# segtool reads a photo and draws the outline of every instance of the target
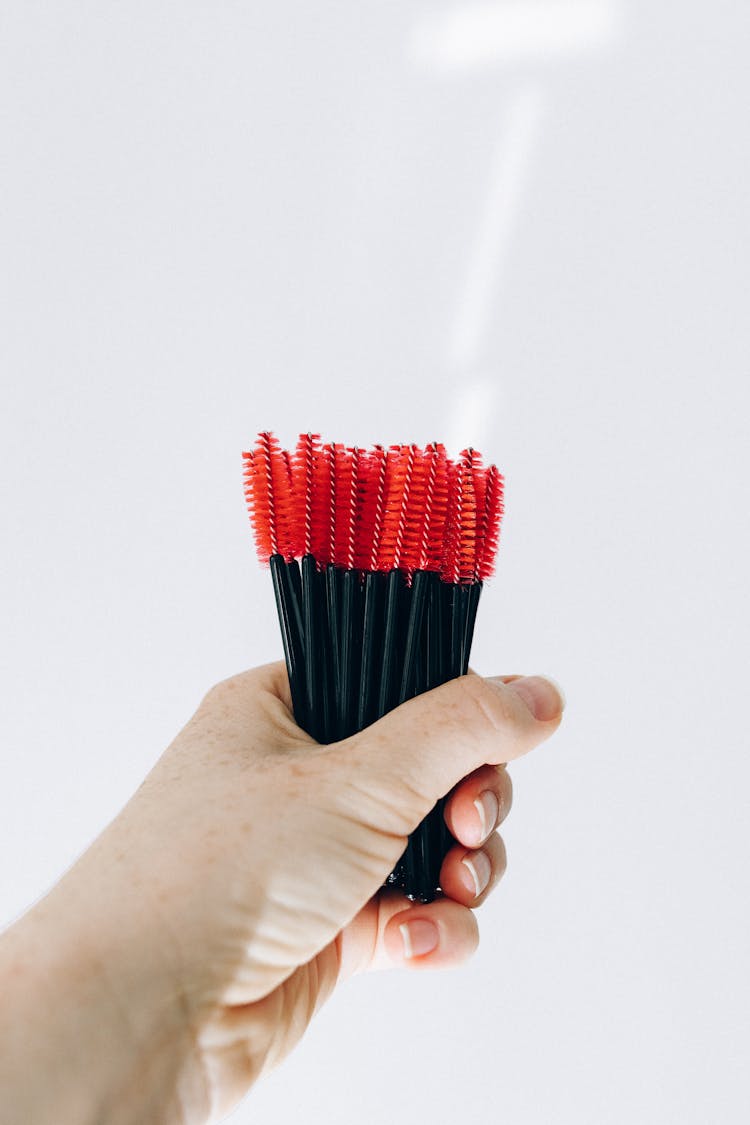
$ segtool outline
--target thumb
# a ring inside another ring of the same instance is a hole
[[[392,795],[393,804],[406,816],[420,818],[461,779],[484,764],[501,764],[522,756],[550,736],[560,724],[564,702],[560,692],[552,682],[540,676],[491,678],[468,674],[411,699],[341,745],[352,771],[356,774],[358,785],[385,797]],[[408,794],[415,800],[405,802],[411,806],[407,812],[404,801]]]

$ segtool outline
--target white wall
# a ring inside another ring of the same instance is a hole
[[[257,1089],[233,1120],[286,1124],[297,1110],[310,1125],[465,1119],[532,1125],[744,1122],[748,1033],[747,444],[748,391],[747,8],[746,0],[528,0],[514,3],[338,2],[6,1],[0,13],[0,329],[3,579],[0,589],[0,919],[9,920],[49,886],[123,803],[212,681],[281,653],[268,576],[257,569],[242,499],[240,453],[264,427],[288,440],[307,428],[350,442],[446,439],[454,453],[470,438],[507,473],[507,513],[498,576],[481,607],[474,662],[479,672],[548,671],[566,686],[569,707],[561,734],[513,770],[517,801],[505,834],[511,861],[505,885],[481,911],[482,947],[472,965],[452,975],[378,976],[354,981],[328,1006],[295,1056]]]

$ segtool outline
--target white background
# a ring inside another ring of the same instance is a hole
[[[746,0],[558,0],[498,3],[225,1],[5,2],[0,8],[0,321],[3,575],[1,601],[0,917],[8,922],[48,887],[120,807],[213,681],[281,654],[268,575],[257,569],[242,496],[240,453],[267,426],[287,442],[308,428],[350,443],[445,440],[454,454],[470,439],[507,473],[507,512],[497,577],[481,604],[473,662],[479,672],[549,672],[564,684],[569,702],[562,732],[513,770],[517,801],[505,833],[510,860],[505,884],[481,911],[482,949],[468,967],[454,973],[358,978],[331,1001],[291,1060],[257,1087],[234,1121],[319,1123],[496,1120],[514,1125],[742,1122],[748,1114],[748,596],[748,6]]]

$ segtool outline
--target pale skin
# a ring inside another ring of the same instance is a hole
[[[0,937],[0,1125],[202,1125],[223,1119],[259,1076],[291,1051],[335,986],[354,973],[393,966],[415,971],[456,966],[471,955],[479,942],[475,913],[505,871],[505,849],[496,829],[511,808],[511,783],[504,765],[543,742],[559,725],[563,704],[557,688],[542,677],[463,678],[410,701],[362,733],[338,744],[320,747],[294,724],[284,664],[271,664],[227,679],[211,690],[125,807],[48,895]],[[442,897],[427,906],[380,888],[413,830],[439,797],[450,792],[445,818],[457,842],[441,869]]]

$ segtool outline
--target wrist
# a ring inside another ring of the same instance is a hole
[[[123,885],[87,853],[50,894],[0,938],[0,1043],[0,1087],[4,1090],[0,1124],[24,1120],[40,1125],[84,1125],[105,1120],[111,1125],[129,1125],[146,1121],[197,1123],[208,1119],[207,1092],[195,1063],[189,1018],[177,980],[170,971],[170,954],[156,926],[148,923],[149,906],[123,894]]]

